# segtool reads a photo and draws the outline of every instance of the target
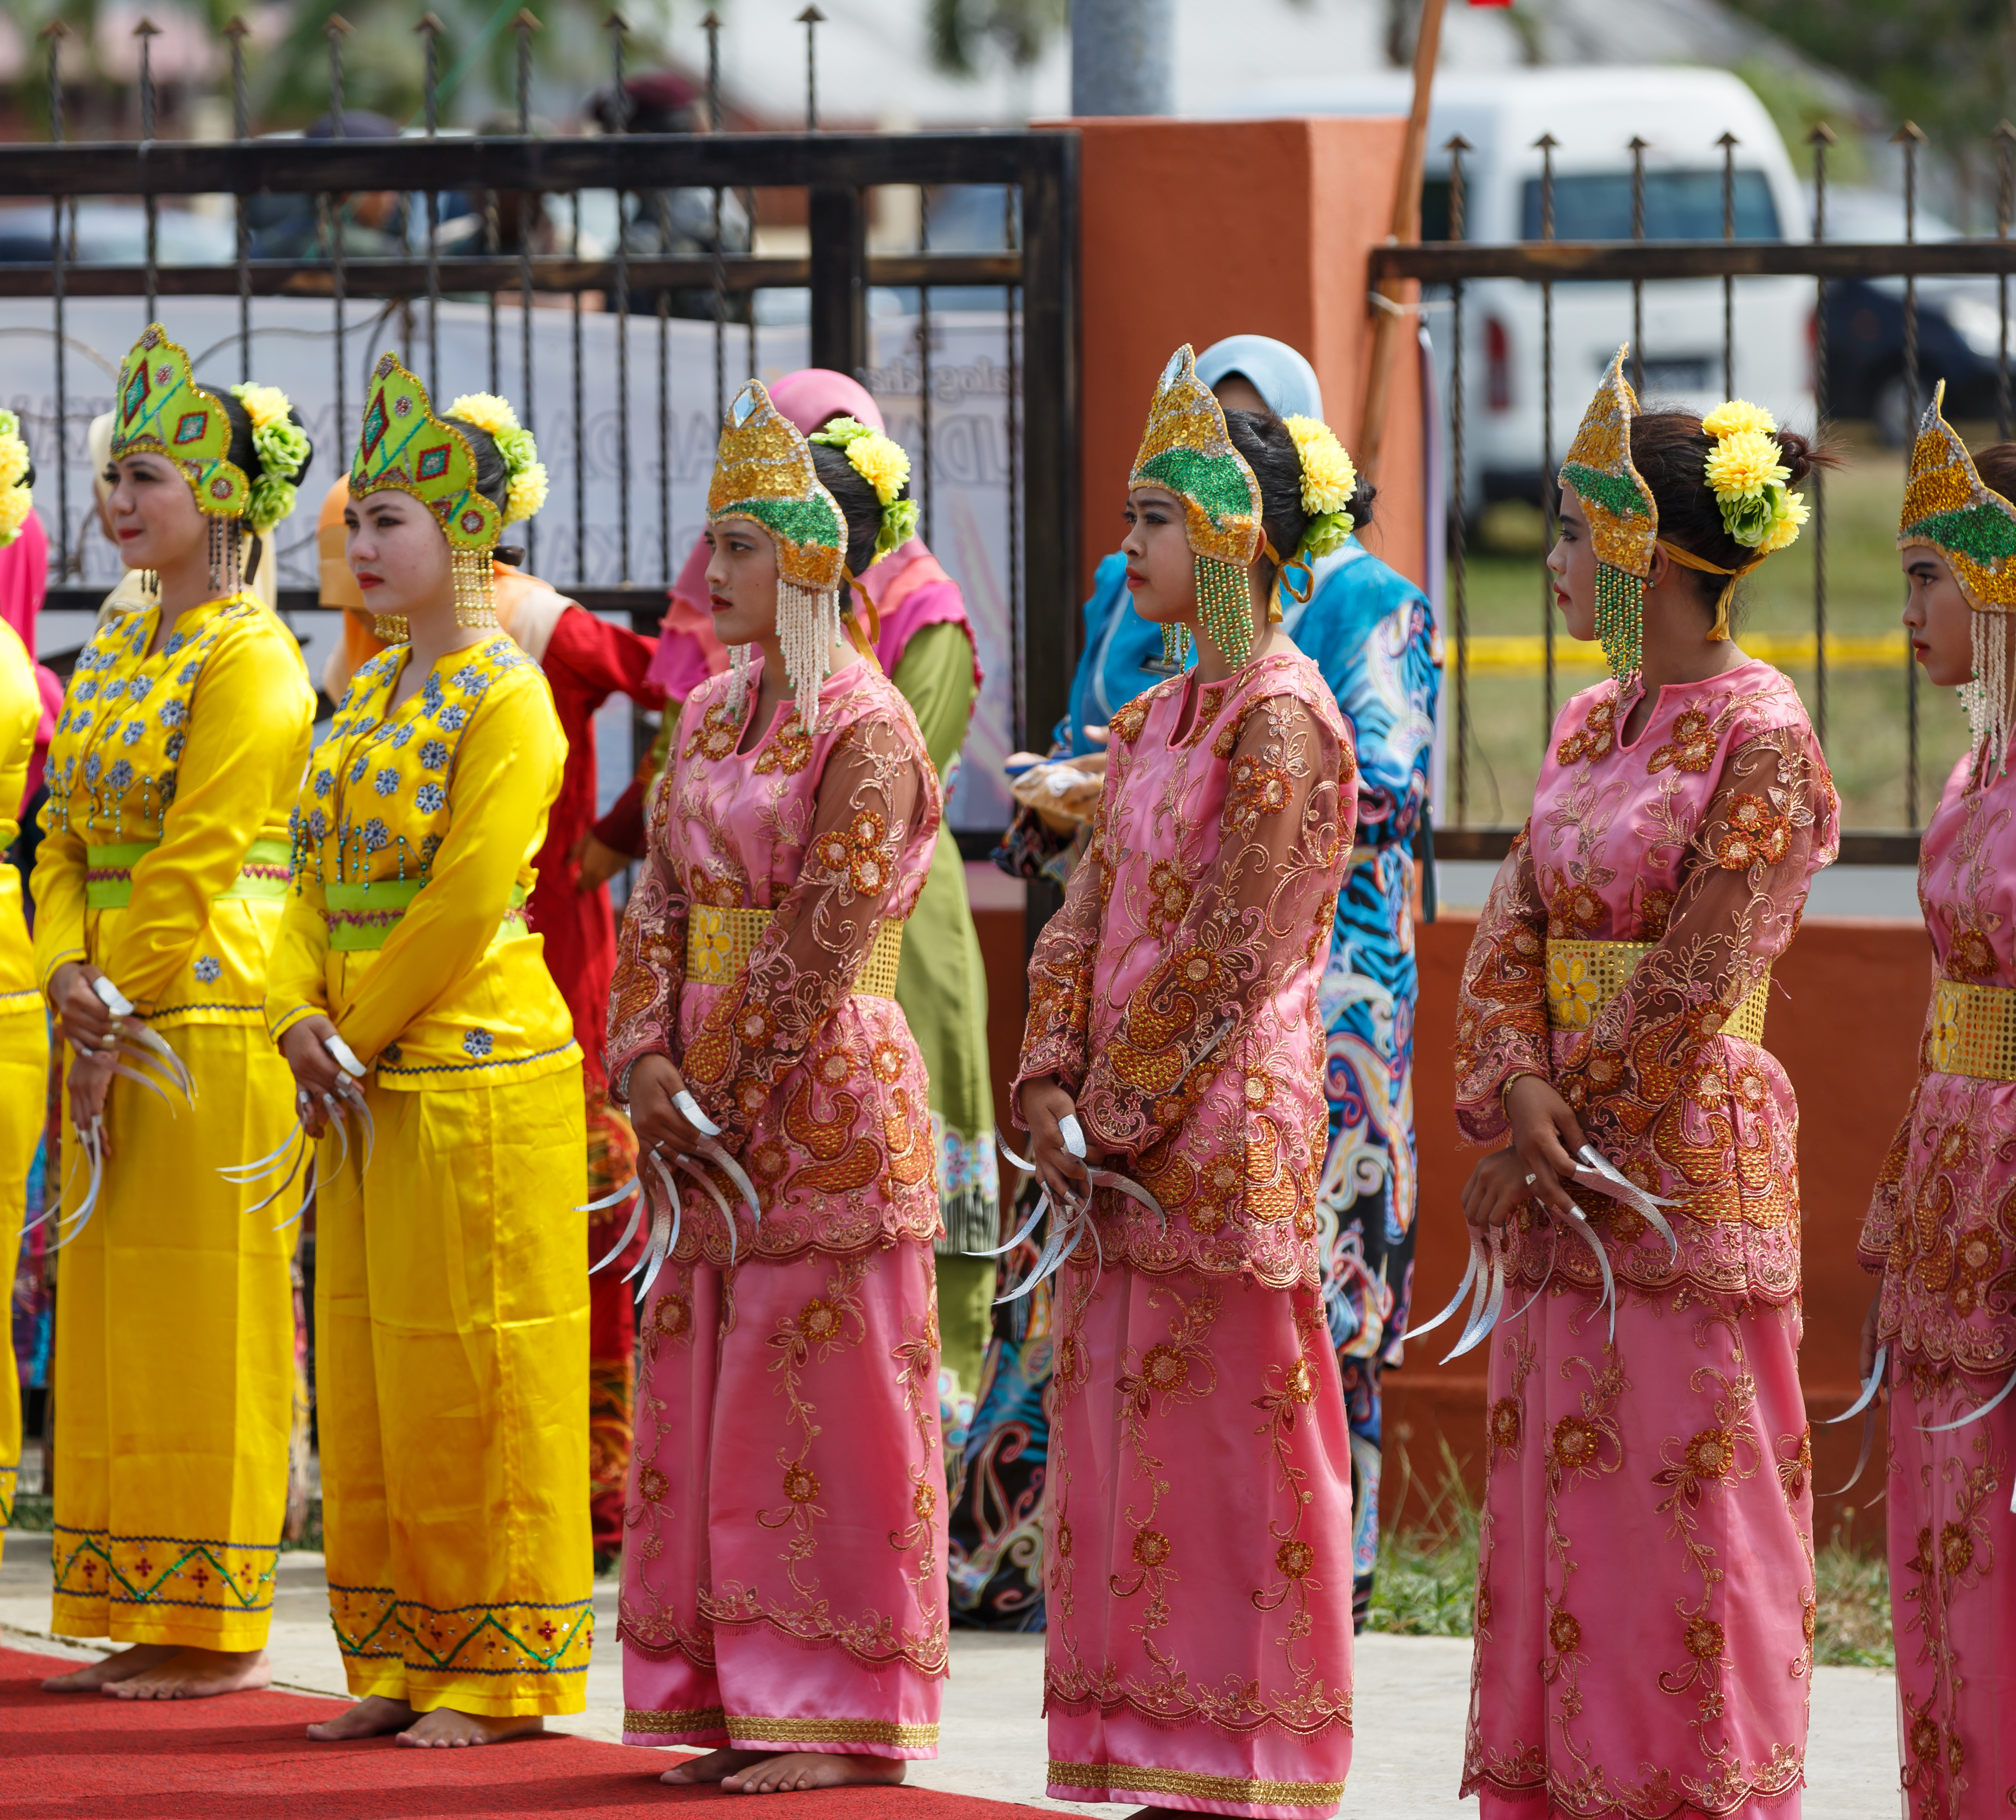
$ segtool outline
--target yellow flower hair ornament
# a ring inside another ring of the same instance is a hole
[[[1703,429],[1715,442],[1704,461],[1705,480],[1715,497],[1725,528],[1732,540],[1766,556],[1794,542],[1809,515],[1801,495],[1789,493],[1785,484],[1791,477],[1776,437],[1777,423],[1769,412],[1740,399],[1723,403],[1703,418]]]
[[[834,419],[806,437],[808,442],[841,450],[859,476],[873,489],[882,513],[875,547],[877,558],[891,552],[916,534],[919,516],[916,502],[900,496],[910,478],[910,461],[906,453],[895,441],[849,416]]]
[[[1301,415],[1290,415],[1283,420],[1295,444],[1301,469],[1301,505],[1311,520],[1300,545],[1290,559],[1323,557],[1340,549],[1355,530],[1348,505],[1359,482],[1354,464],[1334,433],[1321,421]]]
[[[5,548],[16,541],[32,507],[31,455],[15,412],[0,408],[0,548]]]
[[[492,438],[506,466],[509,484],[501,521],[506,525],[530,519],[542,509],[549,492],[548,472],[539,460],[533,433],[522,426],[509,401],[494,394],[463,394],[454,400],[446,415],[484,431]]]
[[[302,426],[293,420],[291,401],[281,389],[248,382],[232,386],[229,390],[243,408],[251,424],[253,443],[261,471],[250,482],[244,520],[254,532],[264,534],[293,512],[297,498],[296,481],[312,455],[312,445]]]

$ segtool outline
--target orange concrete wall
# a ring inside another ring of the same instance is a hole
[[[1064,122],[1082,134],[1082,546],[1085,592],[1096,562],[1119,546],[1125,485],[1158,374],[1172,351],[1186,340],[1198,349],[1233,333],[1268,334],[1301,350],[1318,372],[1329,423],[1350,448],[1356,437],[1370,344],[1366,253],[1387,238],[1404,123],[1396,119],[1293,119],[1229,122],[1093,119]],[[1418,583],[1424,580],[1419,358],[1411,336],[1400,340],[1381,462],[1381,493],[1367,546]]]
[[[1853,1398],[1858,1333],[1874,1286],[1855,1261],[1854,1247],[1875,1174],[1903,1113],[1911,1089],[1930,984],[1930,947],[1921,925],[1899,920],[1809,918],[1774,972],[1766,1041],[1790,1077],[1799,1102],[1805,1318],[1801,1372],[1813,1416],[1816,1485],[1838,1487],[1852,1469],[1860,1423],[1823,1429],[1817,1420],[1844,1409]],[[1415,1103],[1420,1151],[1421,1196],[1414,1307],[1426,1319],[1453,1295],[1467,1251],[1459,1196],[1477,1154],[1460,1140],[1453,1120],[1453,1033],[1457,986],[1476,918],[1453,914],[1417,930],[1422,987],[1416,1036]],[[1424,1494],[1441,1483],[1445,1440],[1474,1486],[1481,1480],[1485,1376],[1474,1354],[1443,1368],[1446,1329],[1409,1352],[1403,1369],[1387,1377],[1385,1512],[1419,1520],[1427,1509]],[[1866,1544],[1881,1537],[1883,1509],[1867,1509],[1882,1481],[1874,1466],[1851,1494],[1816,1501],[1816,1530],[1823,1541],[1838,1522],[1847,1522]]]

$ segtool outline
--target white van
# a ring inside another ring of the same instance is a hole
[[[1554,137],[1554,238],[1562,240],[1627,240],[1632,237],[1632,138],[1645,139],[1645,231],[1648,239],[1719,239],[1723,229],[1723,134],[1734,136],[1734,228],[1737,239],[1805,240],[1811,236],[1804,195],[1777,128],[1750,87],[1728,72],[1693,68],[1599,67],[1438,73],[1432,101],[1424,204],[1424,239],[1447,238],[1449,186],[1446,141],[1459,132],[1474,149],[1466,155],[1466,240],[1503,243],[1542,238],[1542,134]],[[1471,513],[1496,498],[1535,498],[1542,462],[1541,288],[1535,283],[1479,279],[1465,286],[1467,505]],[[1810,279],[1740,279],[1735,285],[1734,394],[1769,408],[1789,428],[1812,426],[1814,286]],[[1645,401],[1705,409],[1724,396],[1723,282],[1717,279],[1648,282],[1643,292],[1643,394]],[[1553,462],[1559,465],[1600,373],[1633,327],[1629,283],[1563,282],[1553,286]],[[1412,78],[1396,73],[1277,85],[1241,110],[1265,114],[1406,114]],[[1427,318],[1448,398],[1449,313],[1431,290]]]

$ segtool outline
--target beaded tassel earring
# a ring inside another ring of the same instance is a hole
[[[1200,624],[1218,650],[1236,670],[1250,660],[1253,632],[1251,594],[1246,571],[1219,559],[1200,554],[1193,559]]]
[[[731,718],[738,724],[742,721],[748,697],[749,675],[752,646],[744,643],[730,648],[730,680],[728,704]]]
[[[1971,748],[1976,754],[1978,781],[1984,786],[1993,775],[2007,774],[2011,714],[2008,673],[2007,615],[1993,610],[1972,613],[1971,627],[1974,678],[1957,692],[1970,723]]]
[[[1644,583],[1640,578],[1605,562],[1598,563],[1595,590],[1595,631],[1612,675],[1627,689],[1641,669]]]
[[[1163,658],[1170,674],[1179,673],[1186,661],[1190,644],[1189,628],[1179,622],[1163,623],[1161,631]]]
[[[388,646],[405,644],[410,641],[410,627],[407,617],[402,614],[377,613],[373,617],[373,635],[380,643]]]
[[[214,515],[208,519],[208,540],[209,585],[213,599],[221,599],[236,595],[241,589],[239,526],[237,520]]]
[[[819,690],[830,671],[832,651],[841,635],[839,598],[837,590],[812,592],[780,579],[778,586],[777,625],[787,675],[793,686],[801,727],[808,735],[816,731]]]
[[[457,543],[451,548],[455,623],[463,628],[495,628],[499,624],[495,610],[492,559],[490,551],[473,549]]]

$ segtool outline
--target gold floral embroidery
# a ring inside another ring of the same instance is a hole
[[[1556,749],[1557,762],[1565,766],[1586,759],[1600,759],[1608,756],[1612,748],[1616,700],[1615,692],[1603,694],[1591,706],[1581,727],[1561,741]]]
[[[1655,750],[1647,764],[1648,773],[1655,773],[1670,768],[1700,774],[1711,770],[1716,755],[1718,742],[1710,716],[1697,708],[1683,710],[1676,718],[1669,741]]]

